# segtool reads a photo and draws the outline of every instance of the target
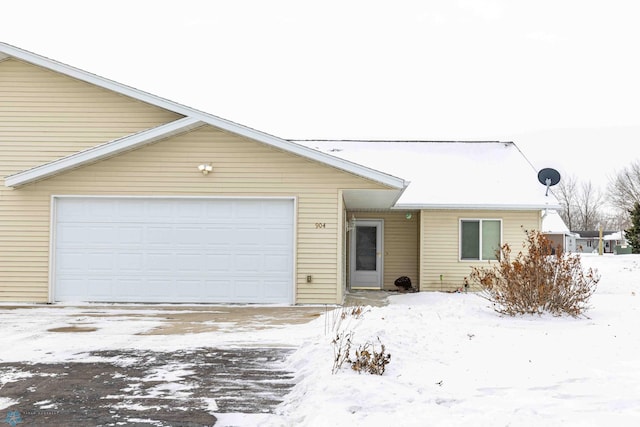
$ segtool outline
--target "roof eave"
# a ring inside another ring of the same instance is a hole
[[[395,209],[424,210],[511,210],[532,210],[555,209],[559,209],[560,205],[542,204],[456,204],[452,203],[432,204],[422,204],[408,203],[406,204],[398,204],[392,208]]]

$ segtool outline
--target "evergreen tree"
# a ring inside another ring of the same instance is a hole
[[[633,209],[628,212],[630,213],[631,227],[625,230],[625,234],[627,242],[632,246],[632,252],[636,254],[640,253],[640,202],[635,202]]]

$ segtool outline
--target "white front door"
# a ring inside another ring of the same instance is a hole
[[[381,289],[383,284],[382,281],[383,259],[382,255],[383,245],[383,220],[355,220],[355,228],[351,231],[350,270],[350,287],[353,289]]]

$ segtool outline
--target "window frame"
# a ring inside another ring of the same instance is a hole
[[[484,259],[482,256],[482,230],[484,221],[499,221],[499,248],[501,248],[503,244],[503,222],[502,218],[459,218],[459,224],[458,231],[459,229],[458,250],[458,258],[460,262],[468,262],[491,261],[499,261],[500,259],[493,258],[489,259]],[[479,226],[479,237],[478,241],[479,257],[478,259],[462,258],[462,247],[463,249],[462,240],[462,226],[463,222],[478,222]]]

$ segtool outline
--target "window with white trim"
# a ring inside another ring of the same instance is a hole
[[[498,256],[497,252],[501,246],[501,233],[502,225],[500,219],[460,219],[460,260],[497,260]]]

